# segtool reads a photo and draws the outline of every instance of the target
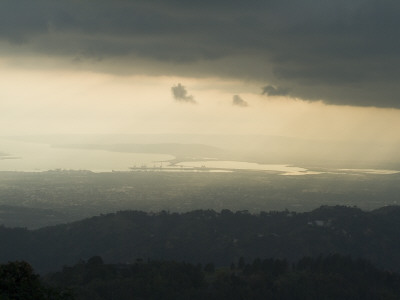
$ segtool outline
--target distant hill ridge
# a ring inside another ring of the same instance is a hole
[[[386,207],[369,212],[354,207],[334,206],[323,206],[310,212],[298,213],[286,211],[262,213],[254,215],[246,211],[232,212],[228,210],[217,212],[210,210],[200,210],[183,213],[171,213],[163,211],[158,213],[147,213],[139,211],[123,211],[94,217],[71,223],[33,230],[0,227],[0,263],[12,260],[25,260],[30,262],[37,271],[41,273],[60,269],[64,265],[70,265],[98,254],[108,263],[122,263],[135,262],[138,258],[163,259],[201,263],[213,262],[217,265],[229,266],[233,262],[237,262],[241,256],[251,259],[258,258],[276,258],[294,261],[304,256],[326,255],[336,253],[369,260],[378,266],[388,270],[400,271],[400,206]]]

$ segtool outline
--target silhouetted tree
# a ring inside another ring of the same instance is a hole
[[[31,266],[27,262],[21,261],[15,261],[0,265],[0,299],[9,300],[40,300],[55,299],[53,300],[62,299],[74,299],[70,293],[60,291],[44,286],[40,280],[38,275],[35,274]]]

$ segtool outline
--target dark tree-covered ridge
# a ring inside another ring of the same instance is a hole
[[[264,212],[254,215],[244,211],[232,212],[228,210],[217,212],[210,210],[201,210],[184,213],[146,213],[138,211],[125,211],[94,217],[77,222],[34,230],[16,229],[0,227],[0,262],[6,262],[10,260],[28,260],[39,273],[58,270],[64,265],[72,265],[81,259],[86,260],[95,255],[100,255],[107,263],[131,263],[139,259],[164,259],[190,262],[195,264],[212,262],[217,266],[228,266],[233,262],[237,264],[241,256],[251,260],[257,258],[276,258],[294,261],[304,256],[316,257],[321,254],[325,255],[335,253],[368,259],[379,267],[395,271],[400,271],[400,207],[387,207],[369,212],[363,211],[357,208],[337,206],[333,207],[326,206],[307,213],[296,213],[287,211],[275,212]]]
[[[362,300],[377,299],[400,299],[400,274],[379,270],[368,261],[335,254],[322,257],[304,257],[297,262],[290,264],[287,260],[271,259],[256,259],[250,263],[245,263],[245,259],[241,258],[243,265],[233,265],[229,268],[208,269],[212,262],[204,266],[182,262],[166,261],[141,261],[131,264],[104,264],[100,257],[93,257],[86,262],[82,261],[71,267],[64,267],[62,271],[46,276],[46,282],[59,288],[68,288],[72,290],[78,299],[84,300],[133,299],[276,299],[284,300],[289,299],[358,299]]]

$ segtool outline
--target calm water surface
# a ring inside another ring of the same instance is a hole
[[[398,173],[400,171],[392,170],[362,169],[342,169],[323,172],[318,172],[295,166],[282,164],[264,164],[236,161],[206,160],[198,161],[182,162],[172,166],[165,162],[174,159],[173,155],[161,154],[133,153],[113,152],[103,150],[85,149],[61,148],[56,148],[46,144],[17,141],[0,138],[0,171],[44,171],[57,169],[74,170],[90,170],[94,172],[131,171],[130,167],[136,166],[140,170],[141,166],[145,166],[147,170],[153,170],[171,172],[178,171],[201,172],[205,171],[212,172],[229,172],[233,170],[249,170],[270,171],[277,172],[281,175],[311,175],[325,173],[336,173],[336,172],[348,174],[356,173],[377,174],[386,175]],[[163,170],[160,166],[164,166]]]
[[[320,172],[309,171],[308,169],[293,166],[289,165],[279,164],[262,164],[246,162],[234,161],[199,161],[183,162],[176,165],[186,167],[202,168],[203,167],[208,168],[225,169],[248,170],[272,171],[279,172],[283,175],[303,175],[320,174]]]
[[[23,142],[0,139],[0,152],[9,156],[0,156],[0,171],[44,171],[56,169],[90,170],[95,172],[120,171],[129,171],[129,167],[135,164],[153,166],[154,162],[161,161],[170,160],[174,158],[173,156],[164,154],[125,153],[111,152],[102,150],[82,149],[71,149],[55,148],[45,144]]]

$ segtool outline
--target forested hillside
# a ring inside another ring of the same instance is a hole
[[[34,230],[0,227],[0,263],[12,260],[26,260],[40,273],[58,270],[64,265],[71,265],[96,255],[100,256],[108,263],[131,263],[139,259],[162,259],[184,261],[196,264],[213,262],[217,266],[228,266],[232,263],[237,263],[242,256],[250,260],[257,258],[276,258],[294,261],[304,256],[316,257],[321,254],[339,253],[357,258],[364,258],[387,270],[400,271],[400,207],[387,207],[370,212],[365,212],[357,208],[337,207],[323,207],[307,213],[295,213],[287,211],[262,213],[254,215],[245,211],[235,212],[224,210],[220,212],[199,210],[181,214],[164,212],[150,214],[138,211],[125,211],[94,217],[77,222]]]
[[[46,283],[65,291],[70,291],[78,300],[139,299],[206,299],[210,300],[235,299],[278,299],[282,300],[305,299],[358,299],[362,300],[377,299],[400,299],[400,278],[398,274],[380,270],[367,261],[338,255],[314,258],[306,257],[290,265],[286,260],[270,259],[257,259],[247,264],[242,257],[237,265],[233,264],[228,268],[215,268],[211,263],[204,266],[187,263],[170,261],[140,261],[133,264],[120,264],[116,265],[104,264],[100,257],[92,257],[87,262],[83,261],[71,267],[64,267],[62,271],[46,276]]]
[[[278,259],[256,259],[248,264],[242,256],[237,264],[217,268],[211,263],[205,265],[182,262],[150,260],[146,261],[139,260],[131,264],[105,264],[100,256],[95,256],[86,261],[81,261],[73,266],[66,266],[60,271],[40,277],[34,273],[30,265],[25,262],[10,262],[6,264],[0,264],[0,299],[64,300],[161,299],[198,299],[218,300],[231,299],[277,299],[281,300],[306,299],[368,300],[377,299],[400,299],[400,274],[378,269],[368,261],[335,254],[315,258],[305,257],[294,263]]]

